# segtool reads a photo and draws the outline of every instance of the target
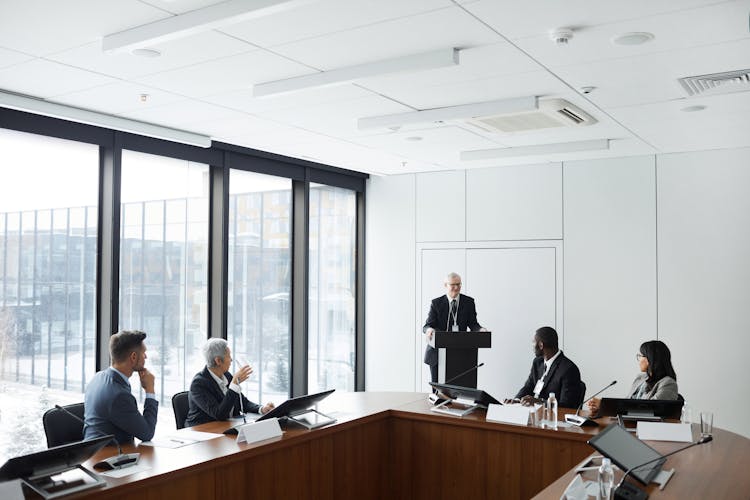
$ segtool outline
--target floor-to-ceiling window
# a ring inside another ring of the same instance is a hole
[[[0,464],[7,458],[45,447],[45,439],[41,424],[43,411],[55,405],[81,401],[85,385],[95,371],[95,303],[99,150],[93,145],[0,129]]]
[[[253,366],[254,372],[247,384],[250,397],[260,401],[274,400],[277,404],[286,398],[290,391],[290,318],[291,264],[291,180],[267,175],[230,169],[228,228],[228,268],[227,335],[236,362],[248,362]]]
[[[356,192],[348,189],[315,184],[310,186],[309,205],[309,265],[308,360],[308,386],[310,393],[332,388],[351,391],[355,389],[356,269],[356,243],[357,227]]]
[[[125,150],[122,155],[121,196],[119,320],[120,329],[138,329],[147,333],[147,368],[155,374],[157,398],[168,409],[160,411],[160,418],[174,425],[169,406],[173,394],[188,388],[192,377],[204,364],[199,350],[207,337],[208,239],[208,215],[209,169],[207,165]]]

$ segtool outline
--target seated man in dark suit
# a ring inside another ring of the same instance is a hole
[[[146,334],[139,331],[124,331],[111,335],[109,344],[112,366],[97,373],[88,384],[85,392],[84,411],[84,440],[112,434],[119,444],[132,443],[135,436],[142,441],[150,441],[154,434],[158,410],[158,404],[154,392],[155,376],[145,368],[146,352],[144,341]],[[146,392],[143,414],[139,413],[136,398],[132,395],[129,380],[134,371],[138,373],[141,386]]]
[[[553,328],[544,326],[538,329],[534,337],[534,353],[536,357],[533,362],[529,376],[525,384],[518,392],[516,396],[525,405],[540,403],[547,399],[550,393],[554,393],[560,407],[573,408],[578,407],[583,396],[581,392],[581,379],[578,367],[558,349],[558,334]]]
[[[240,411],[265,414],[274,407],[273,403],[269,403],[262,407],[250,401],[242,394],[239,384],[246,380],[252,372],[252,368],[248,364],[239,369],[234,376],[228,371],[232,362],[231,352],[225,339],[212,338],[207,341],[203,348],[206,365],[203,370],[195,375],[191,383],[188,400],[190,405],[185,425],[192,426],[208,422],[220,420],[226,420],[231,417],[240,415]]]
[[[461,277],[455,273],[449,273],[446,277],[444,284],[447,294],[432,300],[427,319],[422,331],[430,341],[435,331],[481,331],[487,331],[478,323],[474,299],[460,293],[461,287]],[[431,382],[438,382],[438,351],[431,346],[427,344],[424,356],[424,363],[430,366]]]

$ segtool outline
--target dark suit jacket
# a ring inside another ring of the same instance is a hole
[[[188,399],[189,409],[185,424],[187,426],[192,426],[208,422],[220,420],[226,420],[233,416],[238,416],[240,412],[240,397],[242,397],[242,409],[246,412],[258,413],[260,409],[259,405],[251,402],[244,396],[230,389],[224,394],[209,372],[208,368],[204,367],[202,371],[196,374],[191,383]],[[228,385],[232,379],[232,375],[228,371],[224,375]]]
[[[84,403],[84,439],[90,439],[112,434],[119,444],[132,443],[134,436],[143,441],[151,440],[154,434],[158,410],[158,402],[150,398],[145,398],[143,414],[139,413],[136,398],[131,394],[131,385],[111,367],[97,373],[87,385]]]
[[[575,408],[579,406],[584,395],[581,392],[581,381],[579,369],[574,363],[561,352],[551,366],[539,396],[542,399],[548,399],[549,393],[555,392],[559,407]],[[544,356],[534,358],[529,376],[524,386],[517,392],[516,399],[529,395],[533,395],[536,383],[544,375]]]
[[[433,328],[437,331],[446,331],[449,316],[450,306],[447,296],[444,295],[432,300],[427,319],[423,328],[423,332],[429,328]],[[460,293],[458,303],[457,318],[456,322],[460,331],[467,331],[465,330],[477,331],[482,328],[477,319],[474,299]],[[432,366],[438,364],[437,354],[437,350],[428,345],[425,351],[424,360],[425,363]]]

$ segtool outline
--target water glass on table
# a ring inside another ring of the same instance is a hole
[[[713,423],[713,412],[700,412],[700,418],[701,436],[707,436],[712,435]]]

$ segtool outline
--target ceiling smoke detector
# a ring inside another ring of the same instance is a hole
[[[569,28],[558,28],[553,30],[550,30],[549,35],[550,39],[558,46],[566,46],[573,37],[573,30]]]

